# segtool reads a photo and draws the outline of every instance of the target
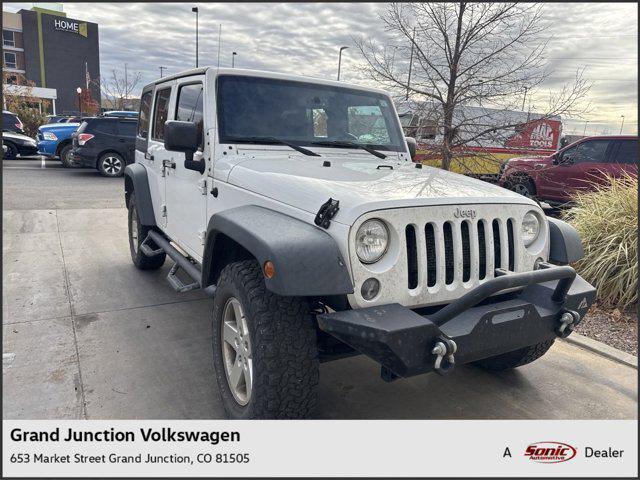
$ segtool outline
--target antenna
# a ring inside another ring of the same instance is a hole
[[[219,68],[220,62],[220,58],[221,40],[221,30],[222,26],[223,25],[219,24],[219,29],[218,48],[218,52],[217,65],[218,70]]]

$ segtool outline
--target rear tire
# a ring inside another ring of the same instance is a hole
[[[9,160],[16,159],[18,154],[18,150],[16,146],[9,142],[7,142],[3,144],[7,146],[7,151],[5,155],[4,153],[4,158]]]
[[[213,361],[218,387],[224,408],[230,419],[297,419],[309,417],[315,409],[319,376],[319,365],[315,323],[307,301],[299,297],[281,297],[267,290],[261,269],[255,259],[230,263],[222,270],[214,297],[212,324]]]
[[[73,160],[71,156],[71,152],[73,148],[72,144],[67,144],[63,146],[59,152],[59,156],[60,160],[64,167],[69,168],[77,168],[80,166],[78,162]]]
[[[102,176],[109,177],[119,177],[123,176],[125,167],[125,162],[122,156],[116,153],[110,152],[102,155],[99,159],[97,165],[98,169]]]
[[[552,339],[547,341],[500,355],[492,357],[475,362],[476,365],[486,370],[493,371],[499,371],[511,369],[531,363],[544,355],[556,341]]]
[[[160,268],[164,264],[166,257],[165,251],[153,257],[146,256],[140,249],[140,244],[143,242],[151,228],[143,225],[140,222],[134,193],[132,193],[129,200],[128,217],[128,233],[131,256],[134,264],[138,269],[145,270],[154,270]],[[158,247],[154,242],[150,241],[149,244],[152,249],[157,249]]]

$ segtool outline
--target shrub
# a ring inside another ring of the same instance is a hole
[[[575,206],[567,212],[566,218],[578,231],[581,235],[586,256],[575,265],[577,272],[598,289],[598,302],[605,307],[625,307],[637,302],[638,298],[638,182],[637,177],[625,175],[620,178],[607,178],[607,185],[598,186],[595,191],[576,194]]]

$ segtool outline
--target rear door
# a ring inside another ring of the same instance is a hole
[[[166,165],[171,161],[171,152],[167,152],[164,148],[164,127],[171,108],[171,94],[174,82],[157,85],[153,97],[153,105],[147,145],[147,151],[145,155],[150,188],[157,225],[166,230],[167,224],[165,186]]]
[[[203,175],[196,171],[184,169],[185,156],[182,152],[168,152],[171,158],[171,168],[166,169],[166,178],[167,232],[171,238],[178,242],[191,256],[200,261],[202,256],[206,223],[206,171]],[[198,128],[199,149],[194,155],[194,160],[204,161],[208,156],[209,148],[204,143],[204,115],[206,106],[204,102],[205,88],[204,83],[205,75],[197,75],[178,80],[175,86],[175,101],[172,105],[170,118],[175,120],[192,122],[196,124]]]
[[[126,165],[134,163],[134,154],[136,134],[137,122],[134,121],[121,119],[122,120],[118,120],[118,147],[125,160]]]

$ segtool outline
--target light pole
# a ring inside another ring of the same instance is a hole
[[[410,89],[411,75],[412,71],[413,57],[414,50],[415,36],[415,32],[416,30],[414,26],[413,31],[411,47],[410,61],[408,74],[407,85],[405,100],[408,100]]]
[[[235,57],[237,54],[238,53],[234,51],[233,53],[232,51],[232,68],[235,68]]]
[[[158,67],[160,71],[160,76],[162,79],[163,75],[163,70],[168,68],[164,66],[160,66]]]
[[[583,132],[583,136],[586,136],[586,129],[589,122],[590,121],[586,120]]]
[[[76,91],[78,95],[78,100],[79,116],[82,117],[82,112],[81,99],[81,95],[82,91],[81,87],[77,87]]]
[[[623,115],[621,115],[622,122],[621,120],[620,134],[622,134],[624,124],[624,120],[625,116]]]
[[[341,58],[343,50],[350,48],[347,46],[342,46],[339,50],[339,55],[338,70],[337,79],[339,82],[340,78],[341,62]]]
[[[192,7],[192,13],[193,11],[196,15],[196,68],[197,68],[199,64],[198,45],[198,22],[199,12],[198,7]]]
[[[528,87],[525,86],[524,89],[524,94],[522,107],[522,111],[524,111],[525,107],[526,95],[527,95]]]

